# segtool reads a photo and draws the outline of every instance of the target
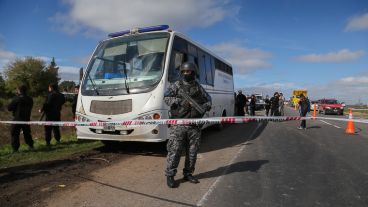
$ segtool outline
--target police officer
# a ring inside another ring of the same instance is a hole
[[[49,92],[49,93],[43,105],[42,109],[40,109],[40,112],[45,114],[46,118],[46,121],[60,121],[61,119],[61,113],[62,106],[65,102],[65,98],[63,94],[59,92],[57,83],[53,83],[55,84],[50,84],[48,88]],[[46,146],[50,146],[51,139],[51,135],[52,131],[53,131],[55,139],[56,139],[57,143],[59,143],[61,138],[59,126],[45,126],[45,134]]]
[[[284,103],[285,99],[282,92],[281,94],[280,92],[279,97],[279,112],[280,116],[284,116]]]
[[[309,99],[302,94],[300,96],[300,101],[298,102],[299,112],[301,117],[306,117],[307,114],[310,110],[310,103]],[[299,125],[298,129],[302,129],[306,130],[306,119],[302,120],[300,126]]]
[[[75,95],[74,96],[72,102],[72,107],[73,119],[75,119],[76,111],[77,102],[78,98],[79,89],[79,85],[76,85],[74,88]]]
[[[279,110],[278,112],[279,106],[279,93],[277,92],[275,92],[273,97],[270,99],[271,105],[271,116],[279,116]]]
[[[177,81],[169,86],[168,90],[166,91],[164,100],[167,105],[170,106],[170,118],[202,118],[204,114],[201,114],[191,102],[182,95],[184,93],[188,95],[194,101],[205,111],[209,111],[211,108],[211,98],[201,85],[196,80],[196,74],[198,70],[196,64],[190,62],[186,62],[181,65],[180,70],[182,80]],[[201,130],[201,126],[197,125],[171,125],[169,129],[169,139],[167,145],[167,167],[165,173],[167,177],[167,185],[171,188],[177,187],[174,177],[177,172],[177,168],[179,163],[182,150],[184,147],[186,153],[185,162],[185,166],[183,170],[184,179],[192,183],[200,183],[193,175],[194,170],[197,157],[197,153],[200,144]]]
[[[13,98],[8,106],[8,110],[13,112],[13,121],[30,121],[31,112],[33,105],[33,100],[31,97],[27,95],[27,87],[24,85],[22,85],[17,88],[17,94],[18,95]],[[30,125],[24,124],[15,124],[11,125],[11,143],[13,151],[13,152],[17,152],[20,146],[19,137],[21,129],[22,130],[26,144],[28,145],[30,149],[33,149],[33,142],[32,138]]]
[[[245,95],[243,94],[241,90],[240,91],[239,89],[238,94],[236,97],[236,101],[237,111],[236,115],[239,116],[244,116],[245,114],[244,109],[246,106],[247,99]]]
[[[269,116],[269,112],[271,107],[271,102],[268,95],[266,95],[265,104],[265,112],[266,116]]]
[[[250,116],[255,116],[256,103],[256,99],[255,95],[252,95],[251,97],[249,107],[250,105]]]

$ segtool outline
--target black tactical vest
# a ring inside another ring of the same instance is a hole
[[[187,100],[183,97],[179,95],[176,97],[181,99],[181,102],[177,105],[173,107],[171,107],[171,116],[174,118],[202,118],[204,114],[202,114],[196,110],[193,106],[190,106],[188,100]],[[207,101],[204,93],[203,95],[200,88],[201,86],[195,80],[193,84],[185,84],[181,81],[179,81],[175,83],[177,87],[177,90],[183,90],[183,92],[190,96],[193,100],[201,106],[208,101],[208,99]]]

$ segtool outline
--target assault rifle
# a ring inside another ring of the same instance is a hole
[[[185,92],[181,89],[179,89],[178,94],[181,96],[193,106],[199,113],[203,115],[204,113],[205,115],[206,110],[205,110],[194,100]]]

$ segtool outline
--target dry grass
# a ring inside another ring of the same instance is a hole
[[[0,146],[2,146],[6,144],[10,144],[10,125],[0,124]],[[44,98],[34,98],[34,106],[32,111],[31,120],[36,121],[40,120],[41,114],[37,111],[41,108]],[[44,128],[43,126],[39,126],[33,125],[32,127],[31,125],[32,135],[34,140],[44,140]],[[62,111],[62,115],[61,119],[65,121],[73,121],[71,109],[71,104],[68,102],[66,102],[63,107]],[[0,120],[7,120],[7,121],[12,119],[12,115],[8,110],[7,112],[7,107],[8,103],[5,103],[3,107],[0,110]],[[75,131],[73,127],[63,127],[62,126],[61,131],[62,136],[66,135],[69,136],[76,136]],[[24,143],[24,138],[23,140],[22,134],[20,137],[21,143]]]

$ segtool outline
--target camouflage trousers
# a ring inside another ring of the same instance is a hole
[[[178,167],[183,149],[185,149],[185,166],[183,170],[183,175],[188,175],[194,173],[197,156],[197,153],[199,149],[200,144],[201,130],[198,126],[191,126],[175,125],[170,127],[170,132],[169,139],[167,145],[167,152],[168,150],[167,159],[167,167],[165,173],[166,176],[175,176],[177,172],[177,167]]]

